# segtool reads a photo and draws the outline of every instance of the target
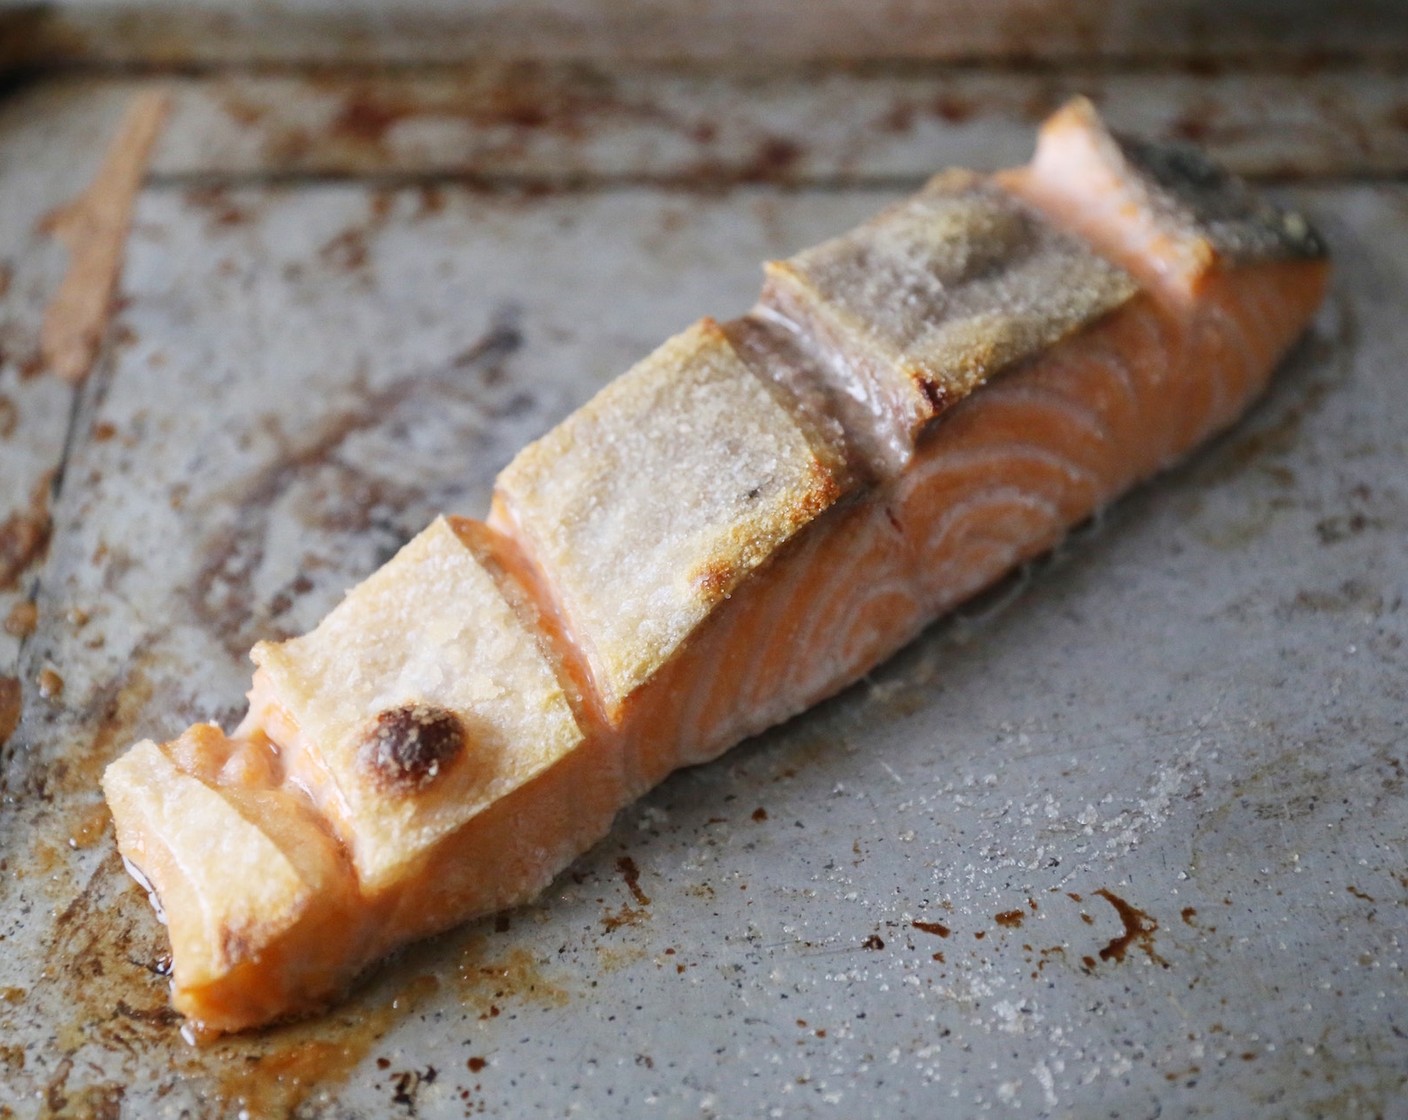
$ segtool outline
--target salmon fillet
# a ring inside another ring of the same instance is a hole
[[[487,523],[440,517],[302,638],[256,645],[249,715],[233,733],[200,724],[170,743],[138,742],[102,779],[126,865],[158,904],[171,936],[173,1005],[206,1031],[239,1030],[315,1009],[337,996],[358,972],[398,945],[534,896],[609,829],[616,812],[678,767],[703,762],[851,684],[945,611],[1057,542],[1066,530],[1232,421],[1253,400],[1322,300],[1329,272],[1323,243],[1302,217],[1276,210],[1197,152],[1116,137],[1078,100],[1045,124],[1031,164],[991,176],[950,171],[850,233],[767,267],[764,291],[752,313],[724,324],[705,319],[669,341],[515,459],[499,478]]]

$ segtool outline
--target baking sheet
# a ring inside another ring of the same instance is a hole
[[[62,261],[33,222],[83,183],[130,89],[122,81],[43,86],[0,111],[9,283],[1,387],[18,419],[0,449],[7,508],[33,512],[32,485],[55,468],[51,542],[5,600],[34,599],[38,629],[5,647],[24,690],[24,722],[5,748],[0,845],[0,1106],[20,1115],[300,1115],[1035,1116],[1408,1115],[1402,940],[1408,932],[1408,813],[1404,800],[1405,594],[1408,192],[1396,183],[1298,181],[1277,189],[1324,227],[1338,264],[1331,304],[1251,417],[1187,464],[1120,503],[1047,559],[943,623],[851,691],[708,766],[676,775],[635,807],[535,905],[436,939],[375,972],[344,1006],[313,1022],[191,1049],[166,1010],[162,931],[118,864],[94,784],[103,764],[139,735],[169,736],[194,719],[236,717],[253,637],[299,632],[440,509],[481,513],[493,474],[517,448],[694,316],[741,312],[757,290],[757,264],[843,228],[905,191],[909,173],[844,161],[792,116],[769,127],[839,171],[811,184],[776,174],[688,177],[600,173],[462,183],[444,174],[221,175],[211,151],[258,150],[260,117],[205,133],[206,157],[177,172],[183,124],[219,96],[206,84],[181,102],[138,212],[107,357],[76,395],[27,368],[25,344]],[[940,117],[913,132],[915,149],[978,135]],[[51,98],[45,116],[23,112],[25,97]]]

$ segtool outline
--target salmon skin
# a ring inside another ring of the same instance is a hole
[[[1321,303],[1329,273],[1324,246],[1304,218],[1275,209],[1196,151],[1124,139],[1108,132],[1087,102],[1075,101],[1044,125],[1032,163],[991,176],[953,171],[849,233],[770,266],[754,311],[726,324],[704,319],[669,341],[516,458],[499,478],[487,523],[441,517],[302,638],[256,645],[249,715],[233,733],[198,724],[170,743],[138,742],[102,779],[126,865],[159,902],[171,938],[173,1005],[207,1032],[244,1029],[326,1006],[361,970],[398,945],[535,896],[574,858],[603,836],[620,809],[679,766],[702,762],[854,682],[940,614],[1056,542],[1066,530],[1240,415]]]

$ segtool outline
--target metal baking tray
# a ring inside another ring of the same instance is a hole
[[[1251,74],[925,72],[804,67],[765,77],[647,67],[603,76],[575,69],[380,76],[199,74],[165,79],[176,105],[137,208],[120,298],[100,365],[78,390],[36,373],[25,357],[63,259],[35,223],[80,188],[140,76],[53,76],[0,101],[0,230],[5,280],[1,513],[50,520],[48,536],[0,604],[35,603],[34,630],[0,648],[23,693],[23,721],[4,749],[0,868],[0,1114],[24,1116],[1096,1116],[1408,1116],[1403,943],[1408,932],[1408,806],[1404,799],[1408,361],[1408,207],[1391,108],[1406,86],[1395,73]],[[1034,116],[1071,87],[1094,87],[1118,122],[1201,136],[1323,226],[1338,267],[1330,304],[1251,415],[1186,463],[1115,505],[1047,557],[957,613],[845,694],[707,766],[677,774],[636,805],[535,904],[421,944],[370,974],[344,1004],[311,1021],[192,1048],[167,1010],[163,929],[122,871],[95,785],[102,766],[135,738],[238,715],[252,639],[303,630],[439,510],[482,513],[493,474],[517,449],[694,316],[739,313],[757,290],[757,264],[849,226],[949,161],[988,167],[1024,157]],[[1269,131],[1223,129],[1228,120],[1272,122]],[[1351,118],[1373,143],[1345,141]]]

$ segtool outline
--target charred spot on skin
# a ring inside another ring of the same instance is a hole
[[[462,722],[454,713],[430,704],[408,704],[379,714],[362,741],[360,756],[363,766],[386,792],[402,794],[417,792],[430,784],[464,749],[466,737]]]
[[[916,375],[916,379],[918,386],[930,405],[931,411],[930,416],[935,417],[943,413],[947,408],[950,402],[950,394],[944,386],[921,372]]]

